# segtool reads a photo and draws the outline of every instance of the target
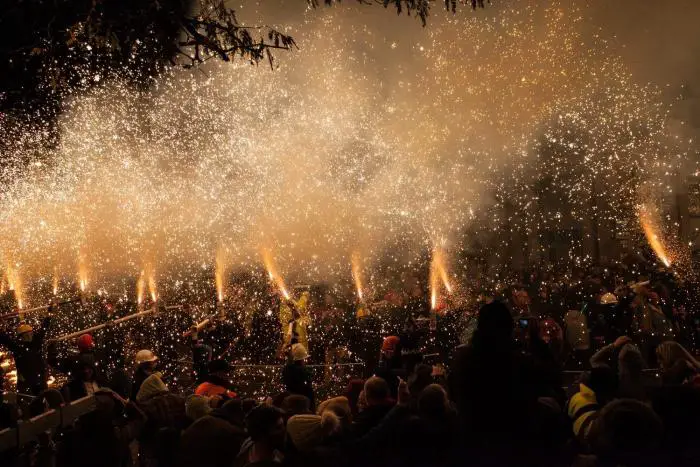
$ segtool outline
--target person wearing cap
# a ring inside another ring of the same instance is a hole
[[[69,376],[69,382],[66,387],[69,391],[66,400],[74,400],[93,393],[96,388],[104,385],[105,381],[100,367],[99,360],[95,353],[95,345],[94,340],[91,334],[83,334],[77,338],[77,349],[64,358],[58,358],[56,341],[52,341],[48,346],[47,352],[49,365],[56,370]]]
[[[282,374],[283,382],[287,392],[290,394],[297,394],[305,396],[311,401],[311,408],[315,407],[315,403],[314,394],[310,371],[306,366],[305,361],[308,357],[308,353],[305,347],[301,343],[296,343],[292,345],[290,353],[290,361],[284,368]]]
[[[197,395],[212,397],[217,396],[227,399],[231,399],[236,397],[236,393],[231,390],[231,385],[229,380],[230,366],[226,361],[217,359],[209,362],[207,374],[202,383],[198,385],[195,391]]]
[[[47,388],[46,381],[46,363],[43,358],[42,351],[47,329],[51,322],[51,317],[47,316],[42,322],[41,328],[36,332],[29,324],[23,323],[19,325],[16,331],[17,337],[13,338],[5,333],[0,333],[0,346],[4,347],[12,353],[17,371],[17,388],[19,393],[38,395]]]
[[[158,457],[159,450],[162,446],[161,436],[166,432],[176,434],[178,438],[180,431],[190,423],[187,416],[185,399],[181,396],[171,392],[163,381],[161,373],[153,372],[144,379],[137,393],[135,400],[138,406],[146,414],[146,421],[139,439],[139,465],[158,465],[155,461]]]
[[[130,395],[130,400],[135,400],[141,386],[145,379],[149,377],[154,372],[158,358],[153,352],[147,349],[142,349],[136,353],[135,359],[136,369],[134,373]]]

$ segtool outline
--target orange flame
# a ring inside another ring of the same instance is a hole
[[[639,215],[640,223],[646,238],[651,248],[659,260],[667,267],[671,267],[671,261],[662,242],[660,235],[660,230],[651,213],[647,210],[645,206],[641,206],[639,210]]]
[[[157,302],[157,293],[155,277],[155,276],[152,270],[151,273],[148,278],[148,286],[150,295],[153,302]]]
[[[271,281],[275,282],[280,291],[285,298],[285,299],[289,299],[290,297],[283,279],[278,273],[271,253],[267,248],[262,250],[263,261],[269,277]]]
[[[223,251],[219,249],[216,254],[215,277],[215,283],[218,301],[222,302],[224,298],[224,286],[225,264]]]
[[[78,267],[78,275],[79,285],[81,292],[85,292],[87,290],[88,282],[88,269],[86,265],[86,260],[85,256],[82,252],[79,256]]]
[[[363,300],[363,296],[361,270],[360,257],[358,252],[353,253],[351,258],[352,274],[354,282],[356,287],[357,295],[359,300]]]
[[[56,296],[58,292],[59,283],[58,272],[56,267],[54,267],[54,271],[53,275],[52,284],[53,295]]]
[[[6,271],[5,273],[9,291],[14,291],[15,296],[17,303],[18,308],[23,308],[24,301],[22,291],[22,285],[19,273],[19,266],[8,261]]]
[[[429,277],[431,296],[431,308],[436,310],[439,291],[441,282],[448,294],[451,294],[453,289],[449,279],[445,262],[443,250],[436,246],[433,249],[430,268],[430,277]]]

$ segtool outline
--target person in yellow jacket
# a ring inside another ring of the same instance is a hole
[[[586,381],[579,384],[579,391],[571,397],[567,405],[567,412],[573,424],[573,430],[574,434],[580,441],[585,442],[587,439],[593,424],[603,406],[614,397],[617,389],[617,378],[614,372],[610,367],[604,366],[600,366],[592,369]]]
[[[308,348],[308,328],[311,321],[308,309],[310,299],[310,295],[308,291],[304,291],[297,301],[292,300],[282,301],[280,307],[280,320],[283,342],[283,346],[286,348],[297,342],[302,344],[306,348]]]

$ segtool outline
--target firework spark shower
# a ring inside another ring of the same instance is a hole
[[[384,31],[380,20],[367,21],[368,12],[343,7],[308,12],[302,23],[289,27],[299,45],[300,51],[278,56],[278,68],[211,62],[196,70],[173,69],[146,90],[132,89],[120,82],[93,77],[101,85],[66,101],[57,146],[17,144],[16,154],[7,155],[31,162],[4,188],[0,199],[0,248],[15,282],[45,277],[49,288],[57,277],[85,280],[85,287],[98,289],[102,280],[115,275],[139,276],[145,265],[158,272],[158,282],[185,264],[216,265],[217,271],[261,263],[260,250],[274,251],[274,261],[283,276],[307,279],[348,276],[353,251],[370,267],[388,244],[405,246],[401,254],[408,258],[430,246],[430,238],[446,238],[453,243],[480,211],[494,203],[495,193],[518,189],[532,181],[542,142],[564,146],[570,161],[550,168],[555,175],[565,172],[572,158],[590,169],[588,177],[602,177],[620,212],[633,205],[638,183],[664,185],[661,175],[672,170],[681,156],[666,131],[667,110],[655,88],[638,82],[602,38],[591,45],[582,37],[586,26],[583,10],[568,6],[568,2],[518,2],[516,7],[437,18],[426,29],[408,21],[403,31]],[[565,188],[572,198],[584,199],[589,178],[578,178]],[[25,135],[23,139],[43,145],[43,134]],[[633,165],[636,177],[627,179]]]

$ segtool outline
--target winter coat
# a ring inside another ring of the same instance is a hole
[[[139,366],[136,370],[134,374],[133,379],[131,386],[130,399],[135,401],[138,393],[142,384],[146,378],[152,374],[143,366]]]
[[[205,381],[198,385],[194,394],[211,397],[214,396],[219,396],[227,398],[234,398],[237,396],[235,392],[230,389],[230,384],[223,379],[215,375],[208,375],[205,379]]]

